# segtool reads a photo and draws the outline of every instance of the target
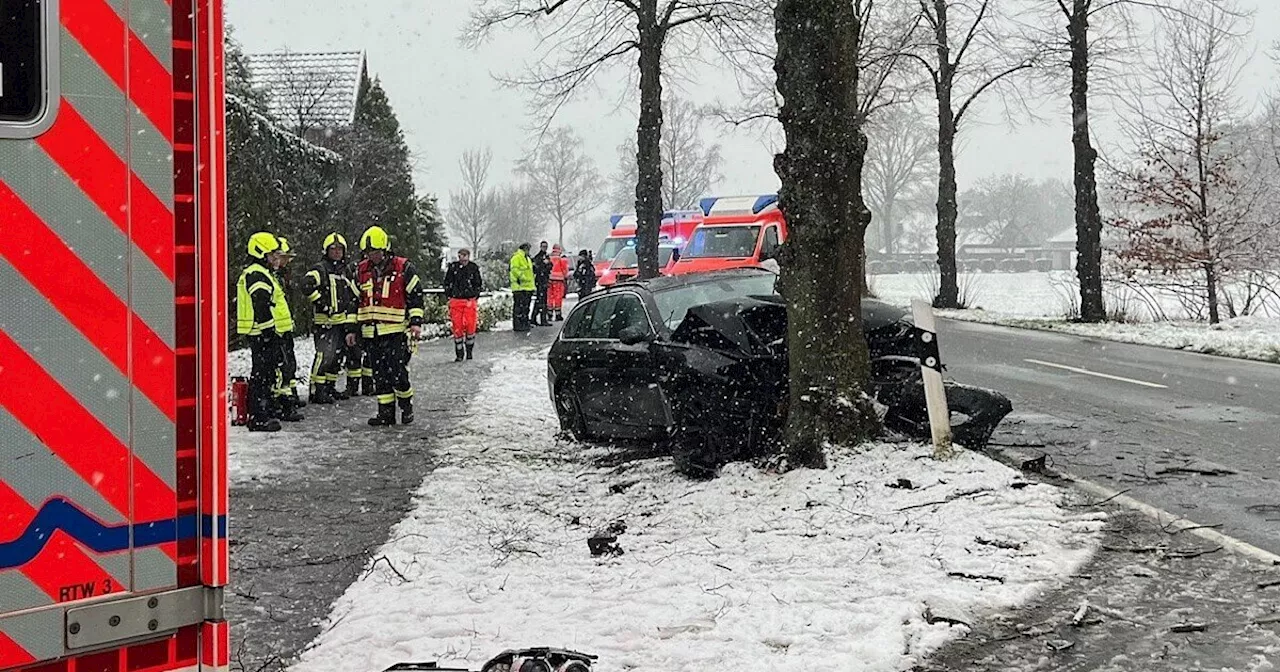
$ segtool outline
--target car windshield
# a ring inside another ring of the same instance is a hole
[[[609,261],[614,259],[623,251],[631,248],[634,237],[611,237],[605,239],[598,253],[595,258],[599,261]]]
[[[638,257],[634,247],[626,247],[619,252],[614,258],[611,268],[616,269],[633,269],[638,267]],[[659,269],[667,267],[670,263],[675,249],[671,247],[659,247],[658,252],[659,257],[658,262]]]
[[[700,228],[696,230],[684,256],[690,258],[716,258],[749,257],[754,254],[760,229],[760,225],[735,225],[733,226],[719,226]]]
[[[751,296],[767,296],[775,293],[774,284],[777,276],[770,273],[754,273],[735,277],[730,277],[668,288],[654,292],[653,296],[658,308],[660,318],[669,329],[674,330],[684,319],[689,308],[701,304]]]

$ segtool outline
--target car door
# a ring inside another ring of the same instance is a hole
[[[624,439],[658,438],[666,434],[671,423],[669,409],[659,381],[659,374],[650,345],[658,334],[639,294],[623,292],[613,296],[604,346],[593,353],[597,359],[592,364],[602,382],[603,393],[598,400],[600,424],[596,430],[599,434]],[[623,342],[629,333],[635,342]]]
[[[610,378],[608,371],[610,359],[607,351],[616,344],[609,338],[611,319],[618,295],[610,294],[591,299],[573,312],[560,338],[566,347],[565,358],[568,390],[574,395],[589,433],[597,433],[601,428],[608,410],[608,401]]]

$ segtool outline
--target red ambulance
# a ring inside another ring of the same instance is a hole
[[[681,250],[681,257],[672,270],[673,275],[746,267],[770,267],[775,264],[779,247],[787,238],[787,226],[775,195],[757,196],[713,197],[704,199],[700,202],[703,218]]]

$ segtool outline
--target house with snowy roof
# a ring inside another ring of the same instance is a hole
[[[354,122],[363,80],[368,72],[365,52],[283,52],[246,55],[255,85],[265,93],[269,115],[292,132],[318,145],[327,146],[337,132],[350,128]]]

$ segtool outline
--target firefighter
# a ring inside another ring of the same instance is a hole
[[[455,346],[455,361],[471,360],[478,326],[478,299],[484,286],[479,266],[470,262],[470,251],[464,248],[458,251],[456,261],[448,265],[443,282],[445,295],[448,299],[450,318]]]
[[[400,408],[402,424],[411,424],[414,419],[412,404],[413,390],[409,380],[410,338],[415,342],[420,338],[424,314],[421,280],[407,258],[390,255],[390,238],[382,228],[373,225],[362,235],[360,245],[366,256],[357,268],[357,282],[360,292],[358,317],[364,348],[371,358],[378,403],[378,414],[367,422],[372,426],[387,426],[396,424],[396,405]],[[349,346],[355,342],[354,333],[347,336]]]
[[[548,297],[552,265],[548,250],[548,242],[543,240],[540,244],[540,250],[532,259],[536,292],[532,315],[532,322],[534,326],[549,326]]]
[[[570,267],[568,258],[564,256],[561,244],[555,244],[552,249],[551,260],[550,282],[548,288],[548,311],[553,312],[556,321],[563,321],[563,315],[562,310],[570,274]]]
[[[282,353],[274,391],[276,418],[288,422],[298,422],[306,419],[298,410],[305,405],[299,397],[297,391],[297,363],[295,351],[295,343],[291,321],[289,330],[279,333],[279,343]],[[277,237],[281,262],[274,272],[287,297],[291,277],[286,267],[295,255],[285,237]]]
[[[591,258],[588,250],[584,249],[579,252],[577,261],[574,272],[574,277],[578,290],[578,294],[580,298],[584,298],[593,291],[597,280],[594,264]]]
[[[283,263],[279,241],[271,233],[257,232],[250,237],[247,247],[248,254],[254,260],[242,271],[237,283],[237,333],[247,339],[251,354],[251,373],[249,387],[249,430],[256,432],[276,432],[281,430],[280,422],[273,418],[273,391],[283,355],[283,349],[280,344],[281,334],[292,332],[293,327],[291,313],[285,297],[285,292],[274,271]]]
[[[528,332],[530,328],[530,306],[532,297],[536,287],[536,281],[531,260],[529,256],[530,244],[526,242],[521,244],[509,262],[509,277],[510,285],[513,295],[513,331],[520,332]]]
[[[336,391],[337,398],[343,400],[362,395],[375,396],[372,367],[368,354],[362,346],[361,339],[357,337],[351,345],[351,339],[347,339],[343,353],[347,371],[345,389]],[[359,263],[353,260],[346,264],[344,272],[351,302],[346,312],[347,333],[359,334],[358,315],[360,292],[356,282],[356,270]]]
[[[333,232],[324,239],[324,256],[304,277],[304,289],[313,308],[313,335],[315,346],[315,356],[311,371],[311,403],[332,405],[339,397],[336,387],[341,369],[341,362],[347,334],[356,331],[355,314],[348,316],[356,300],[351,284],[346,274],[346,257],[347,242],[341,234]]]

